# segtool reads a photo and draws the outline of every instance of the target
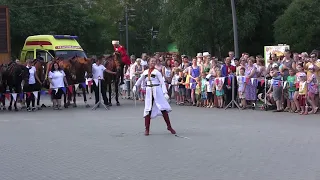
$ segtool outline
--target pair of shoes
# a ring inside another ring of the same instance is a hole
[[[32,109],[29,107],[27,107],[27,111],[30,112],[32,112]]]

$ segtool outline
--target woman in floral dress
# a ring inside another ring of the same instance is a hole
[[[255,102],[257,98],[256,95],[257,81],[252,81],[251,78],[256,78],[256,67],[254,65],[254,60],[253,58],[249,58],[248,60],[248,64],[247,64],[245,72],[246,82],[245,94],[246,100],[251,102],[254,109],[255,105]]]

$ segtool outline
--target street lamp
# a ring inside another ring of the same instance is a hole
[[[237,18],[235,4],[235,0],[231,0],[232,17],[233,21],[233,27],[234,41],[234,45],[235,57],[238,58],[239,58],[239,54],[238,39],[237,22]]]
[[[153,50],[153,40],[156,39],[159,33],[159,31],[153,29],[155,28],[153,26],[150,30],[151,34],[151,41],[150,50],[151,52],[149,53],[154,53],[152,52]]]
[[[129,16],[131,17],[135,17],[135,15],[131,14],[130,16],[129,11],[133,11],[136,9],[130,8],[129,10],[128,5],[126,5],[125,8],[125,18],[126,26],[125,24],[126,28],[126,44],[127,54],[129,54],[129,33],[128,24]]]
[[[124,31],[124,27],[122,23],[122,21],[118,21],[119,29],[119,40],[121,45],[122,39],[122,34]]]

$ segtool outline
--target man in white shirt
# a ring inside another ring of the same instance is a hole
[[[235,53],[233,51],[229,51],[229,53],[228,54],[231,59],[231,64],[232,66],[236,66],[234,59],[235,61]]]
[[[104,78],[104,72],[106,72],[112,74],[116,74],[116,72],[113,72],[107,69],[101,64],[104,58],[103,56],[101,57],[99,57],[96,61],[96,63],[92,64],[93,85],[93,89],[95,93],[95,99],[96,105],[99,101],[100,96],[99,93],[99,79],[101,83],[100,84],[101,87],[106,87],[106,86]],[[108,99],[106,96],[106,88],[101,88],[101,92],[105,106],[109,106]]]
[[[146,69],[148,65],[147,58],[147,54],[145,53],[143,53],[141,57],[142,61],[141,59],[141,65]]]

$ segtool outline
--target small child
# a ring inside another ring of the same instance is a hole
[[[308,112],[311,114],[311,113],[316,114],[318,110],[318,107],[316,105],[316,99],[315,97],[317,93],[318,95],[318,85],[316,73],[315,69],[313,65],[309,65],[308,70],[310,73],[307,78],[308,90],[308,98],[312,107],[312,111]]]
[[[176,68],[174,72],[175,74],[173,76],[171,83],[172,86],[174,90],[174,95],[176,100],[176,104],[178,105],[180,101],[179,96],[179,91],[178,82],[180,69],[178,67],[177,70]]]
[[[221,79],[221,72],[220,70],[216,72],[215,85],[215,90],[217,91],[215,91],[218,101],[218,108],[223,108],[223,103],[224,105],[223,98],[224,94],[223,85],[224,84],[222,80]]]
[[[199,107],[201,106],[201,82],[199,77],[197,77],[196,80],[196,90],[195,88],[196,102],[197,102],[196,106]]]
[[[289,68],[289,76],[287,78],[287,82],[286,82],[288,89],[287,87],[288,92],[288,96],[287,107],[290,113],[295,112],[296,108],[296,106],[294,102],[294,94],[296,90],[295,84],[296,80],[296,78],[295,74],[296,74],[295,70],[291,68],[290,70]]]
[[[178,99],[180,100],[178,104],[181,105],[183,105],[185,100],[185,96],[186,90],[185,86],[186,78],[184,75],[184,74],[181,70],[179,73],[178,83],[179,97]]]
[[[201,78],[201,96],[202,106],[205,107],[207,106],[207,96],[206,85],[207,81],[206,76],[207,74],[204,72],[203,71]]]
[[[299,96],[299,91],[300,75],[302,73],[304,73],[303,65],[302,63],[298,63],[296,66],[296,79],[295,83],[296,87],[296,90],[294,94],[294,98],[293,98],[296,108],[295,114],[296,113],[297,113],[301,112],[298,98]]]
[[[191,103],[191,91],[190,80],[190,76],[187,71],[185,72],[184,73],[184,77],[186,77],[185,86],[186,89],[185,100],[187,103]]]
[[[125,80],[125,84],[121,87],[123,87],[123,95],[125,95],[125,98],[129,99],[131,98],[130,95],[130,71],[129,73],[130,68],[129,67],[125,75],[124,76]]]
[[[245,68],[243,67],[241,67],[239,71],[239,78],[237,79],[238,85],[238,96],[240,100],[241,103],[240,104],[241,108],[244,109],[246,108],[246,103],[245,90],[246,86],[245,77]]]
[[[272,83],[267,93],[267,95],[271,93],[272,91],[272,96],[274,101],[276,102],[277,110],[273,111],[276,112],[281,112],[283,111],[282,104],[282,94],[283,90],[282,81],[282,77],[279,71],[279,69],[278,67],[275,67],[271,70],[270,74],[272,77]]]
[[[300,108],[301,110],[300,115],[307,115],[308,113],[308,108],[306,102],[306,97],[308,93],[307,91],[307,87],[306,74],[304,73],[300,73],[299,78],[300,78],[299,89],[299,102]]]
[[[207,76],[206,79],[207,80],[206,84],[207,100],[207,108],[213,108],[213,104],[214,106],[213,102],[214,98],[213,97],[213,83],[214,79],[211,78],[213,77],[209,75],[210,77]]]

